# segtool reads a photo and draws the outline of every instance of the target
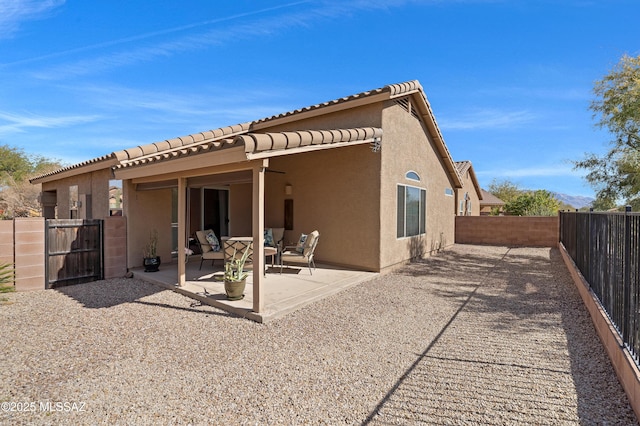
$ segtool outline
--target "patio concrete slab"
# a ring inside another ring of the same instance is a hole
[[[222,266],[219,262],[213,267],[210,262],[205,262],[200,270],[200,260],[196,258],[187,263],[185,285],[181,287],[177,286],[177,267],[175,263],[162,265],[158,272],[145,273],[142,268],[133,270],[134,276],[170,289],[206,304],[216,307],[254,321],[262,323],[281,317],[302,307],[370,279],[379,275],[378,273],[352,270],[338,267],[318,264],[312,275],[307,268],[285,267],[281,275],[279,266],[268,268],[263,280],[265,305],[263,312],[253,312],[253,276],[251,272],[248,277],[243,299],[236,301],[227,300],[222,279]]]

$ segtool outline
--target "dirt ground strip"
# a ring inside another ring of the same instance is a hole
[[[196,302],[176,293],[133,279],[116,279],[44,291],[8,295],[9,302],[0,305],[0,362],[0,424],[403,424],[638,424],[557,249],[457,245],[438,255],[351,288],[267,324],[258,324]]]

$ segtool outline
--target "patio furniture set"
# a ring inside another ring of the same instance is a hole
[[[276,260],[279,265],[281,275],[285,264],[306,265],[312,275],[312,265],[315,270],[314,254],[319,238],[319,232],[316,230],[308,234],[301,234],[297,245],[284,246],[284,228],[266,228],[265,232],[264,255],[271,258],[271,266],[274,267]],[[245,251],[249,250],[247,264],[252,264],[253,244],[253,237],[221,237],[219,240],[212,229],[196,231],[196,240],[201,252],[200,270],[205,260],[211,260],[213,265],[216,260],[221,260],[225,263],[243,255]],[[265,264],[265,276],[266,274],[266,262]]]

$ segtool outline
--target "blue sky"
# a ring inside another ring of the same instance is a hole
[[[594,193],[570,163],[587,152],[605,153],[610,135],[596,128],[589,109],[594,81],[609,72],[623,54],[640,55],[640,3],[636,0],[476,0],[387,0],[247,1],[221,2],[188,0],[155,2],[136,0],[126,1],[0,0],[0,143],[21,148],[26,152],[76,163],[125,148],[256,119],[415,78],[421,82],[454,160],[471,160],[483,188],[494,179],[510,179],[522,187],[590,196]]]

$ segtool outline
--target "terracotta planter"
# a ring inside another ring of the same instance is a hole
[[[244,291],[246,283],[246,279],[239,281],[229,281],[225,280],[225,291],[227,295],[227,300],[240,300],[244,298]]]
[[[157,257],[145,258],[143,259],[144,271],[145,272],[157,272],[161,263],[161,260],[159,256],[155,256]]]

